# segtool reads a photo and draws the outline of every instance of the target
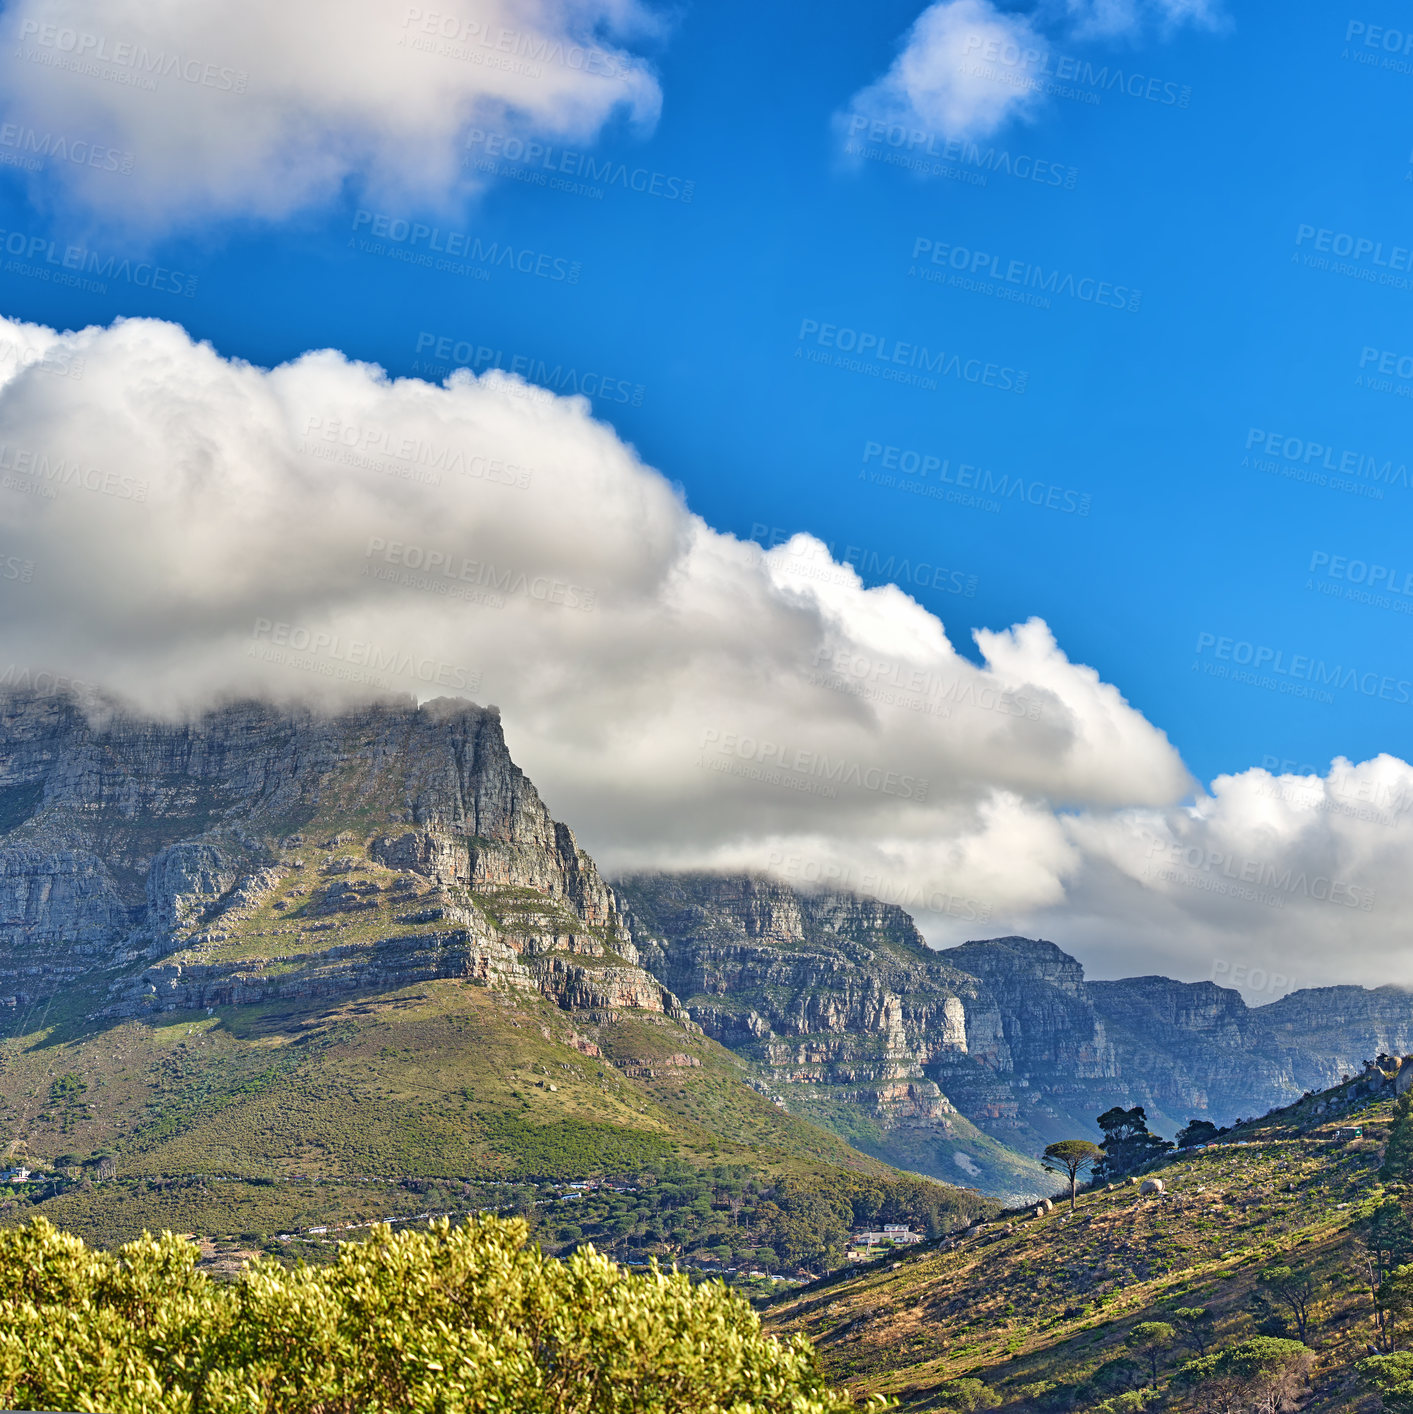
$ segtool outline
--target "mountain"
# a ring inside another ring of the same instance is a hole
[[[863,1149],[893,1164],[1012,1196],[1048,1191],[1050,1180],[1038,1164],[996,1142],[958,1109],[936,1078],[978,1054],[992,1064],[1002,1043],[1002,1017],[983,985],[926,946],[911,918],[898,907],[846,892],[803,893],[771,878],[698,874],[640,874],[617,883],[637,953],[707,1034],[754,1063],[772,1095]]]
[[[497,711],[458,701],[387,702],[336,715],[236,702],[189,721],[156,722],[54,696],[13,695],[0,706],[0,1148],[50,1178],[0,1199],[10,1221],[40,1202],[55,1220],[106,1241],[152,1226],[265,1242],[289,1227],[323,1242],[325,1230],[387,1216],[511,1205],[536,1214],[539,1234],[557,1243],[594,1231],[599,1244],[628,1256],[700,1254],[779,1271],[824,1262],[856,1215],[913,1221],[937,1231],[988,1206],[975,1195],[906,1177],[762,1095],[753,1067],[706,1036],[639,956],[614,892],[509,756]],[[619,1179],[611,1203],[563,1186],[593,1177]],[[602,1219],[570,1221],[571,1198]]]
[[[1146,1170],[1163,1191],[1145,1193],[1138,1178],[1081,1192],[1073,1216],[1066,1197],[1051,1210],[1011,1210],[964,1233],[841,1271],[771,1302],[764,1320],[777,1335],[809,1335],[830,1378],[858,1393],[897,1395],[905,1410],[997,1408],[999,1414],[1064,1414],[1073,1411],[1299,1408],[1310,1414],[1378,1410],[1358,1367],[1375,1348],[1389,1349],[1389,1328],[1375,1320],[1374,1290],[1384,1273],[1413,1256],[1413,1230],[1407,1215],[1412,1182],[1413,1116],[1396,1117],[1393,1100],[1413,1085],[1413,1055],[1237,1128],[1210,1146],[1167,1156]],[[1186,1362],[1267,1338],[1304,1343],[1285,1350],[1309,1368],[1274,1405],[1210,1377],[1194,1387],[1177,1373]],[[1385,1161],[1391,1128],[1403,1131],[1392,1171]]]
[[[1371,1055],[1413,1051],[1413,993],[1397,988],[1332,987],[1298,992],[1253,1009],[1232,989],[1153,976],[1090,983],[1078,962],[1052,942],[1008,936],[932,951],[902,910],[841,891],[803,892],[764,877],[689,873],[638,875],[618,882],[624,913],[642,963],[673,991],[702,1030],[753,1062],[787,1103],[890,1162],[942,1177],[966,1173],[993,1194],[1013,1191],[1023,1176],[1013,1154],[1034,1155],[1055,1139],[1098,1132],[1094,1117],[1114,1105],[1143,1104],[1153,1128],[1171,1135],[1194,1116],[1224,1124],[1286,1103],[1360,1069]]]

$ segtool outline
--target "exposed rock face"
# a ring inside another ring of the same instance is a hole
[[[947,1051],[966,1051],[968,1043],[964,997],[977,998],[977,985],[927,948],[909,916],[897,907],[850,894],[803,895],[767,877],[691,875],[643,875],[619,883],[637,950],[647,966],[680,996],[707,1033],[755,1059],[780,1081],[854,1085],[919,1079],[923,1067]]]
[[[100,986],[106,1014],[307,996],[449,976],[542,990],[567,1008],[645,1008],[686,1018],[669,992],[641,967],[610,890],[567,826],[552,820],[534,787],[510,759],[496,710],[448,700],[388,703],[333,717],[254,704],[234,704],[187,723],[153,723],[108,710],[98,717],[63,699],[10,696],[0,705],[0,997],[30,1006],[77,982]]]
[[[622,909],[643,962],[678,996],[702,1029],[756,1064],[762,1090],[891,1163],[1011,1195],[1033,1192],[1046,1178],[982,1136],[958,1111],[937,1078],[962,1071],[990,1076],[987,1065],[1010,1067],[1010,1054],[997,1005],[980,983],[925,945],[911,918],[896,906],[841,891],[803,894],[769,877],[653,873],[619,881]]]
[[[1258,1114],[1359,1072],[1369,1056],[1413,1050],[1413,992],[1342,987],[1300,992],[1254,1010],[1233,989],[1153,977],[1087,983],[1080,964],[1053,943],[1010,936],[932,952],[903,911],[845,893],[800,894],[776,880],[690,873],[634,877],[621,884],[646,964],[683,998],[691,1014],[710,1034],[752,1059],[777,1086],[813,1087],[864,1109],[889,1132],[913,1125],[940,1127],[962,1117],[1026,1154],[1058,1138],[1097,1133],[1093,1117],[1115,1104],[1143,1104],[1155,1129],[1170,1134],[1194,1116],[1226,1122]]]

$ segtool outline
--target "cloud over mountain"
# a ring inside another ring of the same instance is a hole
[[[606,865],[766,865],[794,880],[832,880],[904,903],[937,940],[1043,930],[1105,971],[1207,975],[1213,963],[1257,965],[1308,984],[1324,980],[1413,981],[1400,939],[1413,769],[1388,756],[1312,778],[1249,770],[1197,791],[1171,742],[1092,668],[1071,661],[1041,620],[976,634],[974,657],[959,652],[940,620],[891,584],[871,589],[803,534],[769,551],[713,530],[578,397],[558,397],[501,373],[455,375],[441,388],[322,350],[268,371],[224,356],[168,322],[127,320],[70,334],[0,322],[0,681],[46,685],[40,667],[115,690],[151,711],[179,714],[231,693],[332,703],[386,693],[457,694],[500,704],[515,756]]]

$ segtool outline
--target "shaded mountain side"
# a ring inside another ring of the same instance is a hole
[[[988,1207],[979,1195],[904,1176],[805,1117],[787,1113],[753,1064],[708,1038],[641,959],[613,891],[509,756],[497,711],[460,701],[384,702],[333,716],[238,702],[186,722],[154,722],[57,698],[10,696],[0,708],[0,1152],[69,1173],[41,1190],[57,1218],[102,1241],[157,1222],[199,1232],[331,1226],[393,1213],[419,1185],[463,1187],[461,1203],[480,1207],[495,1185],[540,1183],[642,1173],[649,1187],[685,1166],[695,1176],[672,1186],[701,1222],[616,1219],[621,1250],[671,1258],[711,1234],[771,1268],[824,1264],[838,1248],[839,1205],[856,1202],[936,1228]],[[14,1221],[39,1190],[22,1188],[0,1202]],[[730,1208],[742,1183],[751,1203]]]
[[[1170,1136],[1193,1116],[1224,1124],[1292,1102],[1306,1091],[1332,1086],[1376,1055],[1413,1051],[1413,992],[1398,988],[1334,987],[1295,992],[1275,1002],[1251,1009],[1238,992],[1207,982],[1187,983],[1156,976],[1088,982],[1076,962],[1049,943],[1002,938],[946,950],[940,955],[984,980],[1002,1011],[1013,1067],[1011,1084],[1018,1100],[1015,1118],[998,1117],[1008,1128],[1027,1121],[1036,1142],[1060,1137],[1047,1110],[1058,1115],[1071,1132],[1097,1134],[1092,1118],[1113,1104],[1145,1106],[1152,1127]],[[967,1076],[943,1087],[966,1113]]]
[[[1138,1180],[1081,1192],[1074,1215],[1063,1201],[1052,1212],[1014,1211],[933,1244],[846,1270],[771,1302],[764,1323],[777,1334],[810,1336],[830,1377],[860,1393],[897,1395],[905,1410],[993,1407],[1001,1414],[1056,1414],[1143,1406],[1152,1414],[1223,1407],[1221,1386],[1174,1378],[1199,1352],[1235,1349],[1254,1337],[1304,1341],[1314,1356],[1282,1406],[1317,1414],[1375,1414],[1381,1406],[1357,1368],[1385,1335],[1375,1318],[1376,1263],[1408,1260],[1413,1172],[1383,1173],[1392,1099],[1413,1081],[1413,1056],[1397,1071],[1362,1070],[1353,1080],[1241,1127],[1201,1150],[1178,1152],[1150,1167],[1164,1191],[1143,1193]],[[1374,1211],[1383,1225],[1382,1258],[1370,1256]],[[1227,1391],[1230,1407],[1259,1407]],[[1139,1402],[1122,1395],[1124,1389],[1143,1390]]]
[[[555,822],[506,749],[497,711],[458,701],[385,703],[334,717],[239,703],[186,723],[152,723],[111,710],[93,717],[68,700],[10,697],[0,709],[0,793],[8,805],[9,828],[0,839],[0,1003],[22,1010],[44,1005],[82,979],[107,983],[103,1014],[121,1016],[170,1007],[326,996],[366,987],[472,974],[541,990],[566,1004],[674,1008],[675,1003],[637,963],[607,887],[567,826]]]
[[[1049,941],[1004,936],[934,952],[903,910],[844,892],[802,892],[772,878],[698,873],[635,875],[618,883],[622,911],[642,960],[707,1032],[760,1066],[790,1105],[893,1161],[936,1174],[981,1167],[976,1181],[1002,1193],[995,1150],[983,1156],[979,1138],[998,1140],[1021,1155],[1034,1155],[1055,1139],[1099,1132],[1093,1120],[1110,1106],[1142,1104],[1154,1129],[1170,1135],[1194,1116],[1228,1124],[1337,1081],[1376,1054],[1413,1050],[1413,994],[1401,989],[1328,988],[1296,993],[1254,1010],[1232,989],[1155,977],[1089,982],[1075,959]]]
[[[1049,1191],[1050,1179],[1033,1159],[1017,1154],[977,1128],[938,1085],[939,1073],[954,1073],[953,1057],[995,1066],[1007,1058],[1001,1015],[977,979],[951,966],[924,943],[910,917],[896,906],[844,892],[805,894],[767,877],[652,873],[620,880],[617,887],[636,951],[648,968],[678,996],[697,1025],[756,1066],[771,1094],[869,1152],[908,1169],[978,1185],[989,1193],[1019,1196]]]
[[[996,1208],[973,1192],[908,1178],[766,1099],[747,1083],[746,1066],[726,1050],[664,1014],[630,1007],[569,1012],[534,989],[512,990],[471,979],[443,980],[337,997],[161,1011],[56,1039],[51,1028],[0,1042],[0,1155],[61,1179],[0,1190],[0,1223],[17,1223],[38,1212],[104,1246],[164,1227],[224,1244],[327,1259],[338,1235],[374,1220],[483,1209],[525,1211],[545,1245],[559,1250],[585,1236],[627,1260],[657,1258],[777,1272],[818,1271],[838,1258],[838,1233],[816,1217],[815,1192],[871,1197],[887,1219],[942,1232]],[[604,1229],[588,1232],[569,1183],[608,1179],[619,1210]]]

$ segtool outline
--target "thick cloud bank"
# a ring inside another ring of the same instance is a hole
[[[138,225],[160,227],[231,215],[279,218],[334,195],[349,181],[381,198],[419,203],[449,201],[472,185],[463,163],[470,128],[587,141],[616,113],[644,126],[656,119],[661,93],[646,63],[625,47],[648,34],[655,24],[632,0],[445,0],[427,7],[367,0],[211,0],[175,5],[139,0],[15,0],[0,19],[0,114],[16,128],[12,146],[61,182],[82,207]]]
[[[980,665],[957,652],[941,622],[894,586],[869,589],[807,535],[768,551],[712,530],[577,397],[561,398],[497,372],[432,387],[323,350],[269,371],[224,358],[168,322],[129,320],[72,334],[0,322],[0,681],[47,688],[52,673],[117,691],[152,711],[178,714],[230,693],[340,703],[388,693],[459,694],[502,706],[511,747],[557,811],[611,869],[657,864],[768,867],[796,881],[835,881],[904,903],[940,942],[1040,928],[1109,974],[1164,969],[1190,978],[1254,968],[1299,982],[1413,980],[1397,931],[1406,904],[1411,768],[1389,757],[1307,778],[1248,771],[1198,793],[1169,740],[1092,669],[1072,662],[1039,619],[976,637]]]

